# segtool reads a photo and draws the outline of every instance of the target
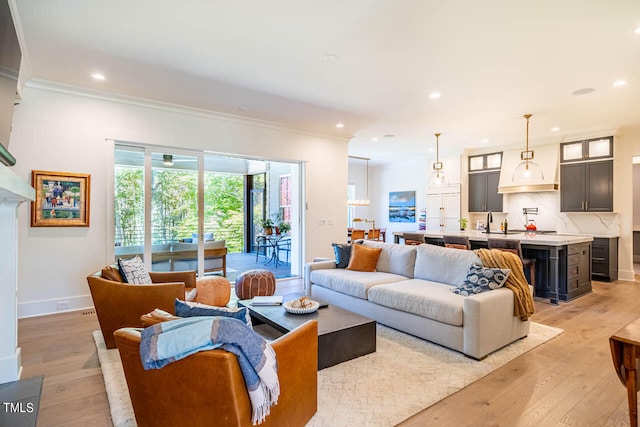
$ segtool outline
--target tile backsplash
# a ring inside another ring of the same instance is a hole
[[[559,233],[570,234],[585,234],[602,237],[612,237],[620,235],[620,218],[618,213],[560,213],[560,191],[542,192],[505,194],[503,200],[503,207],[504,213],[493,213],[493,219],[492,230],[499,230],[500,222],[506,218],[510,229],[525,229],[525,217],[522,212],[524,208],[538,208],[538,215],[529,215],[529,219],[533,219],[539,230],[554,230]],[[469,228],[475,228],[476,221],[486,221],[486,213],[469,213]]]

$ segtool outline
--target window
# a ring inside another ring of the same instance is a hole
[[[144,245],[144,151],[131,151],[127,149],[118,149],[115,153],[114,182],[114,205],[115,235],[114,241],[116,247]]]
[[[347,221],[348,227],[352,227],[352,223],[354,218],[355,218],[355,207],[353,206],[348,206],[347,209]],[[354,200],[355,198],[356,188],[355,184],[348,184],[347,189],[347,200]]]
[[[289,175],[280,176],[279,202],[280,210],[282,217],[283,222],[291,222],[291,176]]]

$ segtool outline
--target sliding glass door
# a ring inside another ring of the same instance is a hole
[[[139,255],[151,271],[170,271],[195,270],[200,274],[226,274],[232,281],[240,272],[253,268],[272,269],[278,278],[300,275],[301,270],[300,219],[300,164],[237,158],[124,143],[117,143],[115,147],[114,184],[114,256],[126,258]],[[272,249],[277,253],[273,258],[256,257],[255,239],[263,232],[262,221],[268,218],[282,229],[283,245]]]
[[[152,270],[157,271],[172,271],[199,270],[198,259],[198,157],[165,152],[151,152],[151,232]]]

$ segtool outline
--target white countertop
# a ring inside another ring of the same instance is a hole
[[[520,232],[513,234],[504,234],[499,232],[485,233],[481,231],[474,230],[458,231],[430,231],[424,231],[425,237],[440,238],[444,235],[468,236],[471,241],[487,241],[488,238],[497,238],[513,240],[518,240],[522,244],[528,244],[554,246],[560,246],[579,243],[589,242],[593,241],[593,236],[577,235],[555,234],[540,234]]]

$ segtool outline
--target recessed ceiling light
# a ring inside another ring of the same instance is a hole
[[[378,137],[374,137],[370,139],[372,140],[370,141],[376,142],[380,139]]]
[[[238,109],[239,110],[243,112],[245,112],[249,110],[249,108],[245,106],[239,106]]]
[[[333,61],[337,59],[337,54],[329,53],[331,54],[325,54],[323,58],[326,61]]]
[[[344,128],[344,124],[342,123],[337,123],[336,126],[338,128]]]
[[[634,32],[636,34],[640,34],[640,27],[637,27]]]
[[[487,138],[481,140],[483,141],[480,142],[484,143],[488,143],[489,141],[489,139],[485,139]]]
[[[576,91],[572,92],[572,95],[582,95],[591,93],[595,91],[595,89],[593,88],[581,88],[583,89],[574,90]]]
[[[624,80],[617,80],[611,85],[614,87],[620,87],[626,85],[627,82]]]
[[[96,80],[101,80],[101,81],[106,79],[105,75],[104,75],[100,73],[93,73],[92,72],[91,77]]]
[[[552,126],[551,131],[556,132],[560,130],[560,128],[558,127],[553,127]]]
[[[434,99],[439,99],[441,97],[441,93],[436,91],[433,91],[429,96],[429,98]]]

